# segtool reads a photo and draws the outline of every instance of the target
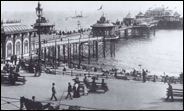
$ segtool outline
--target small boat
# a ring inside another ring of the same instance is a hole
[[[82,12],[81,10],[81,15],[78,14],[78,16],[75,10],[75,15],[77,15],[71,18],[80,18],[84,16],[82,16]]]

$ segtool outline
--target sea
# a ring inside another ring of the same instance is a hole
[[[150,74],[162,75],[166,75],[173,76],[179,76],[180,73],[183,72],[183,30],[163,30],[157,29],[155,36],[147,37],[140,37],[125,39],[121,39],[116,42],[116,48],[115,57],[110,57],[110,54],[105,58],[100,58],[98,61],[99,64],[106,64],[110,67],[115,67],[119,69],[133,70],[134,69],[139,70],[144,69],[150,71]],[[99,11],[87,12],[83,12],[83,18],[77,18],[73,19],[72,16],[75,16],[75,12],[58,12],[60,11],[54,12],[43,12],[43,16],[51,22],[55,24],[55,29],[58,31],[69,31],[78,30],[78,22],[79,20],[82,28],[89,28],[98,21],[104,12],[105,17],[112,22],[116,22],[116,20],[121,20],[122,22],[123,18],[130,12],[125,10],[126,11],[117,11],[105,12]],[[21,23],[27,25],[32,25],[36,22],[37,17],[35,12],[1,12],[1,20],[13,20],[13,19],[17,20],[21,19]],[[130,11],[133,18],[139,11],[137,11]]]

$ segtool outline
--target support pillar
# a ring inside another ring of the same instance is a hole
[[[17,35],[13,35],[13,56],[15,56],[15,36]]]
[[[115,44],[116,46],[115,41],[113,41],[114,49],[114,58],[115,56]]]
[[[68,54],[67,60],[69,68],[70,67],[69,63],[70,65],[70,60],[69,62],[70,58],[69,60],[70,56],[69,55],[70,55],[70,51],[69,44],[68,45]]]
[[[96,60],[98,60],[98,41],[96,41]]]
[[[74,59],[75,51],[75,44],[73,44],[73,63],[74,61],[75,57]]]
[[[81,60],[81,46],[79,42],[79,49],[78,47],[79,51],[79,63],[78,67],[80,68]]]
[[[48,47],[48,60],[50,63],[50,47]]]
[[[63,45],[63,53],[64,59],[64,63],[66,63],[65,50],[65,45]]]
[[[113,51],[112,48],[113,43],[112,45],[112,40],[110,40],[110,54],[112,58]]]
[[[69,46],[69,59],[70,63],[69,61],[69,65],[71,68],[71,61],[72,63],[71,58],[71,43]]]
[[[82,52],[81,61],[83,61],[83,44],[81,44],[81,52],[82,50],[81,54]]]
[[[105,58],[106,55],[105,54],[106,47],[105,36],[103,39],[103,57]]]
[[[76,44],[76,54],[77,52],[77,42]]]
[[[30,31],[29,36],[29,55],[32,55],[31,45],[32,43],[31,37],[32,33]]]
[[[95,54],[94,55],[95,50],[94,52],[95,47],[94,46],[95,44],[93,40],[93,59]]]
[[[22,44],[21,45],[21,58],[23,58],[23,46],[24,42],[23,44],[23,38],[24,34],[22,34],[21,39]]]
[[[60,66],[60,46],[58,46],[58,63]]]
[[[90,54],[90,40],[88,43],[88,64],[90,64],[91,55]]]
[[[46,66],[46,48],[44,48],[44,58],[45,68]]]
[[[125,34],[125,37],[128,37],[128,29],[126,29],[124,30]]]

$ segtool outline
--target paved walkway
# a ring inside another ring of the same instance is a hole
[[[67,100],[63,98],[67,95],[66,91],[63,95],[64,90],[65,92],[69,81],[73,86],[73,81],[71,80],[75,77],[59,75],[52,75],[43,73],[40,77],[34,77],[33,78],[34,74],[28,74],[25,72],[21,71],[20,74],[26,76],[27,81],[25,85],[17,85],[13,86],[6,84],[1,84],[1,97],[21,98],[19,97],[22,96],[32,99],[30,98],[34,95],[35,96],[37,101],[45,101],[55,103],[52,105],[58,105],[59,103],[55,101],[50,101],[52,83],[54,82],[56,87],[56,91],[57,91],[56,95],[59,100],[61,99],[61,104],[74,105],[89,107],[91,108],[121,110],[141,110],[139,109],[146,110],[152,109],[159,110],[182,110],[183,108],[183,103],[179,98],[175,98],[175,102],[167,102],[164,100],[166,97],[166,89],[168,85],[160,82],[152,83],[154,82],[149,82],[143,83],[140,81],[129,81],[110,79],[104,81],[107,82],[107,83],[110,90],[104,94],[99,92],[95,94],[90,92],[88,96],[82,96],[79,98],[75,98],[72,100],[69,99]],[[13,103],[14,104],[18,107],[9,104],[3,105],[1,105],[1,110],[2,109],[18,109],[20,104],[19,102],[18,100],[5,99],[1,98],[1,104],[5,102],[2,100],[13,101],[18,101]],[[178,84],[173,84],[173,88],[178,88],[182,89],[184,85]],[[59,109],[68,108],[68,106],[65,106],[61,105]],[[78,77],[81,81],[84,77]],[[91,81],[91,78],[88,79]],[[98,81],[101,82],[101,79]],[[84,108],[82,109],[86,109],[88,108]]]

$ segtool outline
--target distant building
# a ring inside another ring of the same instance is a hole
[[[101,20],[97,21],[98,22],[90,27],[92,27],[93,37],[98,37],[103,36],[104,37],[105,35],[106,38],[111,37],[116,37],[116,29],[117,31],[116,27],[117,29],[116,25],[114,25],[107,20],[106,19],[104,15],[99,19]]]
[[[46,18],[41,15],[41,19],[40,20],[38,19],[37,18],[36,22],[33,26],[34,28],[38,30],[39,24],[40,22],[40,34],[53,34],[51,33],[56,32],[56,30],[54,30],[54,28],[55,24],[51,24],[48,19],[47,21]]]
[[[24,54],[31,54],[31,40],[34,34],[37,30],[30,26],[24,25],[22,25],[20,20],[18,21],[14,20],[10,21],[11,20],[4,22],[5,21],[1,21],[1,58],[5,59],[6,58],[11,57],[13,55],[17,55],[19,57],[23,57]]]
[[[170,21],[179,21],[180,17],[180,14],[178,12],[174,12],[171,10],[161,7],[157,8],[154,8],[156,9],[150,10],[150,9],[146,11],[145,16],[146,17],[154,17],[155,20]]]
[[[132,18],[130,12],[129,12],[127,16],[123,19],[124,24],[128,26],[133,24],[134,22],[134,18]]]
[[[141,12],[139,12],[137,16],[136,14],[136,19],[141,19],[145,18],[145,15]]]

